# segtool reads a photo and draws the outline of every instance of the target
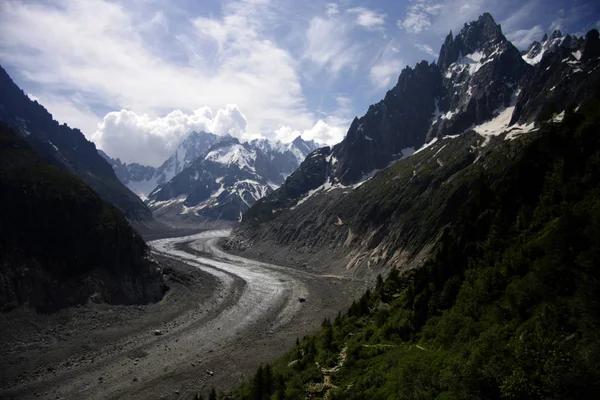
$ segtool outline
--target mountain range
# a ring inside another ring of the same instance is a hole
[[[143,199],[157,218],[170,224],[196,226],[197,224],[228,225],[240,221],[244,212],[259,199],[267,195],[282,184],[285,180],[300,164],[309,153],[319,147],[314,141],[305,141],[300,136],[290,143],[273,142],[266,139],[257,139],[242,143],[237,139],[229,135],[221,136],[204,132],[192,132],[177,148],[172,156],[157,168],[134,163],[127,164],[118,159],[114,160],[104,153],[100,153],[112,164],[118,178],[131,190]]]
[[[114,304],[138,304],[160,301],[167,290],[161,268],[134,227],[153,225],[155,217],[170,224],[203,227],[238,224],[223,246],[230,252],[292,268],[286,270],[311,280],[330,279],[343,290],[348,281],[371,288],[332,322],[325,317],[322,332],[296,340],[296,346],[272,365],[262,364],[253,379],[238,388],[233,398],[348,399],[383,398],[557,398],[596,398],[599,387],[600,311],[600,35],[595,28],[582,37],[553,32],[521,52],[510,42],[489,13],[446,36],[435,63],[422,62],[402,70],[394,87],[362,116],[353,120],[342,143],[326,148],[299,138],[288,144],[259,139],[248,142],[204,132],[192,132],[160,167],[127,164],[96,149],[79,130],[58,124],[46,110],[17,87],[2,68],[0,74],[0,312],[9,313],[23,304],[48,313],[92,300]],[[327,295],[306,289],[308,295],[285,305],[321,316]],[[167,351],[170,336],[157,330],[143,335],[154,338]],[[248,319],[250,330],[264,332],[263,319]],[[195,362],[187,370],[176,368],[177,375],[198,376]],[[232,255],[241,271],[254,266]],[[67,376],[76,374],[69,355]],[[186,313],[180,330],[189,331]],[[160,315],[166,330],[174,327]],[[109,381],[102,375],[93,386]],[[284,291],[292,282],[280,280]],[[285,267],[268,266],[273,273]]]
[[[427,399],[536,399],[595,398],[599,386],[598,291],[600,242],[600,35],[594,28],[583,37],[565,36],[557,30],[521,53],[509,42],[491,16],[486,14],[445,38],[436,63],[423,62],[403,70],[395,87],[362,117],[355,119],[342,143],[313,151],[281,187],[252,206],[224,245],[228,251],[328,277],[352,277],[371,283],[363,296],[333,320],[324,319],[321,332],[296,341],[296,345],[274,363],[258,367],[256,374],[233,393],[233,398],[348,399],[412,398]]]
[[[254,256],[268,253],[279,262],[323,265],[326,258],[331,259],[331,251],[338,255],[330,265],[332,269],[364,275],[372,275],[392,267],[420,265],[426,259],[437,237],[459,208],[468,192],[465,187],[453,195],[450,190],[462,174],[471,174],[490,163],[498,163],[497,155],[531,137],[545,121],[559,123],[565,115],[597,98],[600,83],[598,31],[592,30],[584,37],[564,36],[557,31],[540,43],[533,43],[523,55],[506,38],[490,14],[483,14],[479,19],[467,24],[454,36],[451,31],[442,45],[437,63],[421,62],[402,71],[396,84],[379,103],[372,105],[364,116],[354,119],[344,140],[339,145],[321,148],[310,154],[281,187],[249,209],[228,242],[229,248]],[[512,158],[504,155],[507,163]],[[434,190],[445,186],[445,191]]]

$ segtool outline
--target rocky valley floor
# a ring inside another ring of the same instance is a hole
[[[212,389],[227,390],[251,376],[260,363],[270,362],[290,347],[297,338],[316,331],[324,318],[333,318],[339,310],[344,310],[364,286],[364,282],[336,277],[324,277],[303,271],[256,262],[222,252],[216,244],[228,231],[212,231],[179,238],[162,239],[152,242],[156,257],[164,267],[170,290],[161,302],[142,306],[119,306],[89,302],[84,306],[67,309],[55,314],[41,315],[23,307],[0,316],[0,334],[3,339],[0,349],[0,399],[23,399],[38,398],[61,399],[136,399],[184,399]],[[306,302],[300,303],[297,297],[306,297]]]

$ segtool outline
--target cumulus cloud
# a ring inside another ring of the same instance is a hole
[[[285,125],[281,126],[274,132],[277,139],[283,142],[288,142],[299,136],[300,136],[305,140],[314,140],[319,143],[324,144],[332,144],[339,143],[344,137],[347,129],[337,126],[331,126],[323,120],[318,120],[312,128],[301,131],[302,130],[297,130]]]
[[[171,110],[189,110],[205,105],[215,111],[227,104],[238,104],[247,118],[246,131],[259,133],[286,124],[302,129],[313,126],[317,119],[306,107],[296,60],[265,33],[269,31],[269,3],[264,1],[231,1],[224,4],[221,17],[198,17],[178,16],[174,23],[167,23],[167,13],[150,13],[146,16],[137,9],[128,9],[130,2],[116,2],[104,0],[64,0],[59,3],[3,1],[0,16],[0,60],[18,71],[23,81],[32,82],[41,90],[33,92],[41,99],[62,96],[64,102],[70,101],[71,93],[79,93],[84,104],[100,106],[95,110],[98,123],[108,110],[129,110],[139,115],[148,114],[151,121]],[[71,107],[49,108],[56,118],[71,123],[78,104],[73,103]],[[227,121],[240,115],[226,115],[228,111],[214,113],[216,121]],[[87,123],[84,132],[90,138],[95,131],[95,124]],[[332,68],[339,68],[340,63],[331,61]],[[167,37],[161,36],[167,29],[170,33]],[[148,32],[154,28],[154,36]]]
[[[289,126],[285,125],[280,126],[274,133],[272,138],[284,142],[289,142],[299,136],[306,140],[314,140],[321,144],[333,145],[339,143],[344,137],[353,117],[352,111],[353,109],[353,103],[351,98],[339,95],[334,98],[337,106],[336,110],[322,119],[319,119],[310,129],[300,130],[294,129]]]
[[[388,16],[384,13],[378,13],[372,10],[368,9],[364,7],[354,7],[346,10],[347,13],[356,15],[355,23],[358,25],[370,30],[381,30],[385,24],[385,18]]]
[[[129,110],[108,113],[98,127],[92,138],[106,153],[115,158],[147,165],[158,166],[172,154],[175,149],[191,131],[204,131],[221,135],[230,134],[243,140],[249,138],[245,135],[247,122],[246,118],[237,105],[228,105],[223,109],[219,109],[215,115],[209,107],[200,108],[188,114],[176,109],[163,117],[152,118],[146,114],[138,114]]]
[[[405,29],[408,33],[418,33],[428,29],[431,25],[430,21],[429,16],[422,12],[416,11],[412,11],[407,14],[403,20],[398,20],[398,26]]]

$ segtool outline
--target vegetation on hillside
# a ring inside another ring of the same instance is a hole
[[[252,380],[239,387],[234,396],[243,399],[294,399],[317,398],[340,399],[539,399],[595,398],[600,387],[600,108],[598,104],[578,112],[568,112],[562,124],[545,123],[533,140],[528,140],[521,156],[464,179],[456,189],[464,194],[450,225],[445,228],[430,258],[423,267],[402,275],[395,269],[387,279],[378,279],[377,286],[332,322],[327,320],[318,334],[305,338],[271,366],[261,366]],[[489,156],[503,158],[502,150]]]
[[[157,265],[146,259],[147,248],[143,240],[132,228],[120,210],[103,200],[87,185],[77,177],[55,167],[43,159],[5,125],[0,124],[0,310],[7,311],[21,304],[27,304],[41,311],[50,311],[87,301],[90,295],[97,293],[97,298],[114,303],[133,303],[155,301],[162,297],[163,284]]]

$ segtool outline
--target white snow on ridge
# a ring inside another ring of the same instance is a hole
[[[453,110],[455,111],[449,111],[442,115],[441,114],[441,119],[443,119],[448,120],[453,118],[454,116],[454,115],[458,114],[458,110]]]
[[[288,149],[294,156],[296,159],[298,163],[298,165],[302,163],[304,161],[305,157],[303,153],[298,148],[294,146],[290,146]]]
[[[564,109],[561,113],[557,114],[552,117],[552,121],[556,123],[558,122],[562,122],[564,118],[565,114],[565,113]]]
[[[212,193],[210,197],[214,198],[218,198],[225,190],[224,186],[222,183],[220,187],[216,192]]]
[[[432,124],[434,124],[438,122],[438,120],[442,115],[439,108],[439,100],[435,98],[434,103],[435,107],[432,119]]]
[[[461,56],[458,60],[449,66],[448,70],[445,75],[445,78],[451,79],[455,72],[459,73],[467,69],[470,75],[474,75],[485,65],[493,61],[495,55],[499,53],[499,48],[498,46],[488,55],[486,55],[480,51],[476,51],[465,56]]]
[[[526,54],[522,57],[524,61],[531,65],[535,65],[539,63],[543,57],[543,56],[545,52],[544,50],[541,50],[538,54],[534,56],[530,56],[529,54]]]
[[[486,146],[492,136],[496,136],[506,131],[510,122],[512,115],[514,111],[514,106],[510,107],[507,107],[501,111],[499,113],[495,118],[479,125],[474,127],[473,130],[485,138],[484,142],[481,147]]]
[[[489,142],[492,136],[497,136],[510,130],[511,131],[505,139],[510,140],[514,139],[519,134],[532,131],[535,128],[533,124],[523,126],[515,124],[511,126],[509,126],[516,104],[516,103],[520,90],[518,89],[513,92],[510,106],[499,110],[498,114],[492,119],[477,126],[473,127],[473,130],[485,138],[482,147],[486,146]]]
[[[50,141],[47,142],[57,151],[59,151],[58,147],[55,145]]]
[[[152,201],[148,204],[154,208],[157,207],[154,211],[158,211],[162,209],[173,204],[179,203],[183,203],[186,199],[188,195],[182,195],[172,199],[164,201]]]
[[[248,150],[241,145],[236,144],[230,147],[223,147],[212,151],[206,155],[205,160],[211,161],[227,165],[237,164],[240,169],[247,168],[251,170],[254,170],[253,164],[256,159],[256,152]]]
[[[549,51],[551,51],[561,44],[564,41],[565,37],[559,37],[554,39],[544,41],[540,44],[541,48],[538,54],[531,54],[531,51],[528,53],[522,56],[522,59],[529,64],[534,66],[540,62],[545,54]],[[577,57],[574,52],[573,55],[578,59]]]
[[[434,144],[438,141],[438,138],[436,137],[429,142],[425,144],[415,151],[413,154],[416,154],[426,149]]]

